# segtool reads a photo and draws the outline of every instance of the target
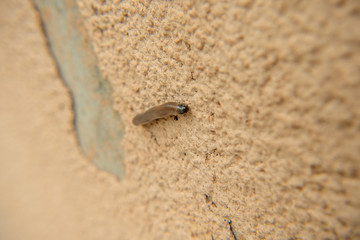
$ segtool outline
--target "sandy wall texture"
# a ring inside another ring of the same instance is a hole
[[[113,90],[113,110],[120,113],[125,129],[124,140],[118,144],[125,152],[126,175],[120,182],[111,174],[96,168],[81,152],[76,140],[70,94],[60,78],[40,27],[39,18],[30,1],[0,1],[0,180],[0,239],[284,239],[360,239],[360,27],[360,4],[358,0],[274,1],[263,0],[251,1],[134,1],[78,0],[78,5],[98,60],[101,73],[110,83]],[[192,109],[188,115],[158,120],[144,127],[131,125],[132,118],[144,109],[168,101],[187,102]]]

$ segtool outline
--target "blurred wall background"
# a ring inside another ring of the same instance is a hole
[[[94,50],[100,73],[111,86],[112,110],[121,116],[121,126],[124,130],[123,139],[115,142],[124,152],[125,176],[120,180],[111,173],[98,169],[78,145],[70,90],[64,83],[41,27],[41,19],[32,1],[0,1],[0,217],[0,239],[274,239],[356,239],[360,237],[360,183],[359,179],[360,145],[359,99],[360,89],[360,5],[358,1],[176,1],[77,1],[75,7],[82,13],[80,22],[87,29],[82,33]],[[143,127],[133,126],[131,120],[136,114],[149,107],[168,101],[176,101],[188,103],[192,111],[184,117],[162,119]]]

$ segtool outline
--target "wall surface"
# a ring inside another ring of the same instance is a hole
[[[0,190],[0,239],[263,239],[360,239],[360,27],[360,4],[357,0],[277,1],[260,0],[254,1],[134,1],[78,0],[78,4],[103,77],[111,84],[114,111],[120,114],[125,131],[124,138],[117,145],[125,151],[124,165],[127,172],[121,181],[109,173],[98,169],[80,150],[73,123],[74,115],[70,93],[60,77],[41,28],[41,21],[31,1],[9,0],[0,2]],[[133,117],[144,109],[168,101],[186,102],[192,111],[178,118],[168,117],[140,127],[131,123]]]

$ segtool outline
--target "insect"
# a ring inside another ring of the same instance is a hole
[[[187,105],[174,102],[168,102],[161,105],[153,107],[149,109],[143,113],[136,115],[132,121],[134,125],[143,125],[148,123],[156,119],[162,118],[170,115],[183,114],[187,113],[189,111],[189,107]]]

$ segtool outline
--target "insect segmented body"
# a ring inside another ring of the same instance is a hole
[[[163,104],[149,109],[143,113],[136,115],[133,120],[133,124],[136,125],[143,125],[148,123],[156,119],[162,118],[170,115],[183,114],[187,113],[189,111],[189,107],[187,105],[183,104],[179,104],[175,102],[168,102]]]

